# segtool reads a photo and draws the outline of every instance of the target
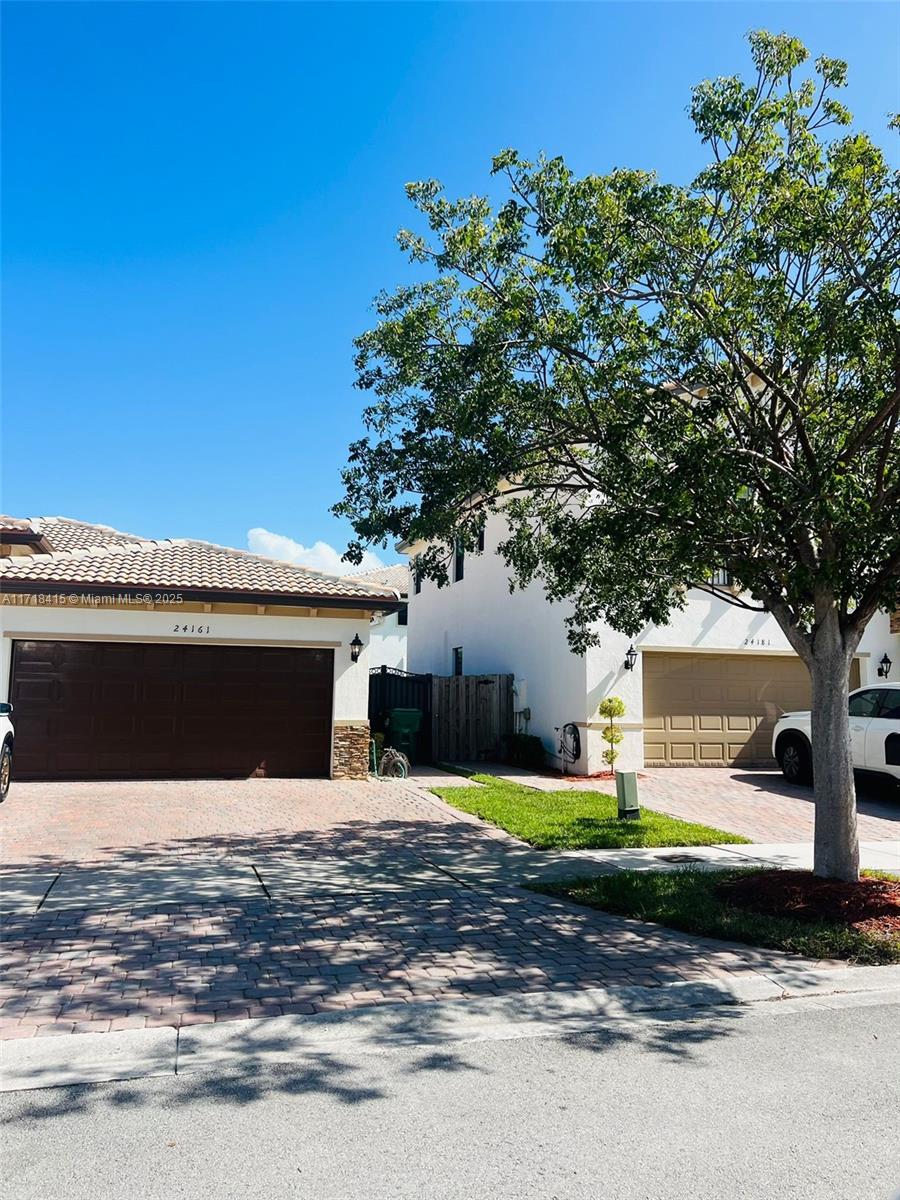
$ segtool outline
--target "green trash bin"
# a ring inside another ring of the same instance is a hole
[[[397,749],[407,756],[411,763],[416,763],[417,736],[421,728],[423,717],[422,710],[415,708],[395,708],[388,710],[385,723],[385,743]]]

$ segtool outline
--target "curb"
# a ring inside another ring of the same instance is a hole
[[[899,966],[784,970],[767,974],[751,972],[727,980],[679,981],[657,986],[627,986],[419,1003],[394,1003],[320,1015],[248,1019],[217,1024],[77,1035],[0,1043],[0,1091],[17,1091],[212,1071],[248,1073],[341,1049],[373,1054],[393,1048],[587,1033],[615,1020],[687,1019],[690,1015],[771,1001],[811,999],[837,995],[860,997],[859,1003],[879,1002],[900,1003],[900,970]]]

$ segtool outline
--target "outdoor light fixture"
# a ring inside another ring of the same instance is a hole
[[[350,643],[351,662],[355,664],[358,662],[361,651],[363,647],[363,643],[358,634],[356,634]]]
[[[625,655],[624,669],[629,671],[633,670],[638,656],[638,653],[632,643]]]
[[[880,661],[877,671],[878,676],[886,679],[889,675],[892,666],[892,662],[886,652]]]

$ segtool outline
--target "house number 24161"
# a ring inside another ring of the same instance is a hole
[[[211,630],[210,624],[203,625],[183,624],[176,623],[173,627],[173,631],[177,633],[184,633],[209,634]]]

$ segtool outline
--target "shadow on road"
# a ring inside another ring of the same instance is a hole
[[[232,1107],[246,1107],[275,1094],[300,1097],[306,1095],[328,1096],[348,1106],[368,1105],[391,1099],[402,1087],[403,1079],[412,1075],[491,1074],[490,1068],[469,1060],[466,1043],[393,1047],[405,1060],[398,1074],[395,1054],[389,1063],[384,1053],[365,1053],[321,1047],[298,1056],[298,1062],[274,1065],[266,1058],[283,1050],[281,1039],[262,1035],[238,1065],[203,1073],[179,1075],[177,1082],[157,1080],[50,1088],[18,1098],[10,1125],[88,1114],[100,1118],[107,1109],[155,1106],[164,1087],[166,1107],[187,1108],[199,1102],[210,1101]],[[561,1032],[557,1037],[570,1048],[588,1055],[604,1055],[628,1045],[668,1061],[690,1062],[701,1049],[730,1036],[747,1011],[736,1007],[705,1014],[661,1013],[636,1023],[626,1018],[599,1021],[596,1028],[576,1033]],[[442,1019],[436,1014],[432,1022],[417,1014],[415,1022],[416,1037],[438,1039],[442,1036]]]

